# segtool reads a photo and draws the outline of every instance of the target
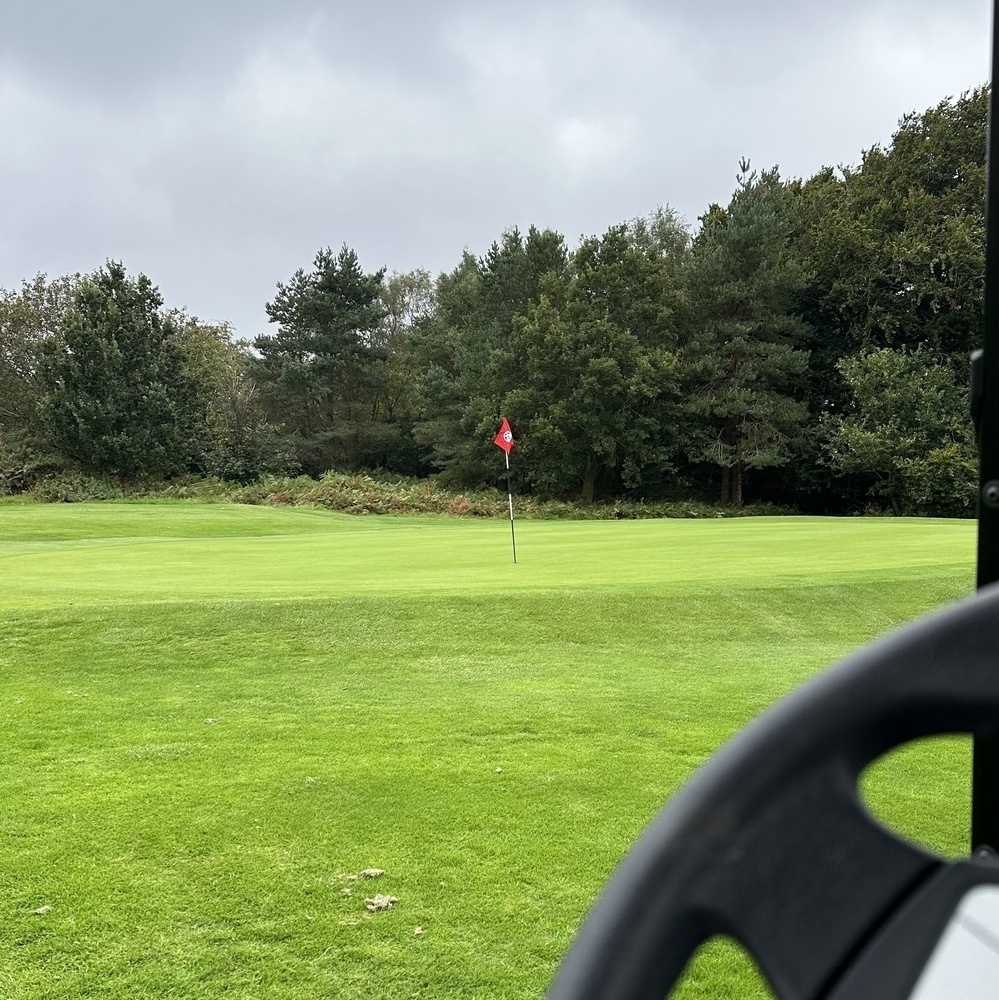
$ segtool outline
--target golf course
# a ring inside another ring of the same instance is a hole
[[[159,502],[0,505],[0,997],[10,1000],[225,998],[445,1000],[541,998],[578,925],[616,864],[668,798],[720,745],[782,696],[858,646],[973,590],[976,522],[944,519],[799,517],[517,522],[517,564],[512,563],[509,523],[498,519],[350,516],[310,508]],[[963,737],[917,743],[878,763],[864,776],[862,792],[875,814],[904,835],[950,857],[967,852],[970,750]],[[728,942],[711,942],[689,969],[681,997],[769,997],[767,988],[746,957]]]

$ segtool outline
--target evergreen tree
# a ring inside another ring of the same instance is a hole
[[[183,471],[192,461],[198,426],[203,418],[204,402],[196,382],[185,373],[182,354],[176,342],[172,325],[161,315],[162,298],[145,274],[131,280],[120,262],[109,261],[103,269],[81,280],[72,305],[66,312],[60,337],[46,343],[40,373],[46,392],[39,407],[44,423],[58,447],[89,471],[131,478],[144,474],[169,475]]]
[[[377,334],[385,312],[380,301],[384,271],[364,275],[355,252],[344,245],[336,255],[328,247],[317,252],[311,272],[298,269],[287,284],[278,283],[276,296],[266,307],[270,321],[278,326],[277,334],[258,336],[253,343],[260,356],[253,373],[263,392],[270,414],[284,426],[304,468],[315,476],[334,467],[357,467],[383,441],[386,432],[380,411],[381,377],[388,350],[377,344]]]
[[[736,191],[726,210],[712,205],[696,238],[687,271],[689,302],[688,329],[682,353],[688,396],[686,409],[695,422],[687,447],[691,457],[721,469],[721,502],[741,505],[745,471],[778,466],[791,460],[795,439],[802,433],[807,415],[799,383],[807,368],[808,354],[801,347],[809,333],[795,309],[809,274],[791,246],[795,223],[792,203],[776,169],[758,175],[742,162]]]

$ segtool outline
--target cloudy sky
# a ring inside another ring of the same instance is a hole
[[[857,164],[864,149],[889,140],[899,118],[986,81],[991,11],[989,0],[643,0],[464,0],[0,0],[0,288],[16,288],[25,277],[92,271],[110,257],[152,277],[170,306],[184,306],[205,320],[229,320],[244,338],[268,329],[263,305],[298,266],[308,266],[318,247],[345,243],[357,250],[365,271],[451,270],[465,247],[480,255],[506,226],[554,226],[571,241],[668,203],[693,224],[711,201],[727,202],[741,155],[760,168],[779,164],[784,176],[809,176],[824,165]]]

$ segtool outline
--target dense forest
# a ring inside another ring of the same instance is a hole
[[[968,354],[980,341],[984,271],[984,205],[987,91],[984,87],[902,120],[889,146],[869,149],[856,167],[829,168],[804,181],[741,163],[730,202],[708,207],[693,230],[667,208],[570,244],[551,229],[506,230],[481,258],[466,251],[450,273],[366,273],[352,249],[320,249],[310,264],[279,283],[266,309],[273,329],[249,342],[165,304],[151,280],[112,260],[92,275],[35,278],[0,294],[0,493],[17,493],[67,469],[134,480],[194,473],[247,483],[262,475],[377,470],[464,486],[496,484],[503,467],[491,442],[502,415],[515,430],[514,489],[537,496],[582,499],[769,501],[811,512],[887,511],[964,517],[974,513],[977,463],[967,404]]]

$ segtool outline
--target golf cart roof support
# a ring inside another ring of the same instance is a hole
[[[999,0],[993,0],[992,53],[987,157],[985,286],[984,294],[983,353],[980,363],[981,394],[979,423],[980,479],[977,565],[977,584],[979,589],[999,580],[999,120],[996,102],[996,84],[999,79]],[[991,733],[975,736],[973,754],[971,845],[973,850],[986,845],[999,851],[999,727]]]

